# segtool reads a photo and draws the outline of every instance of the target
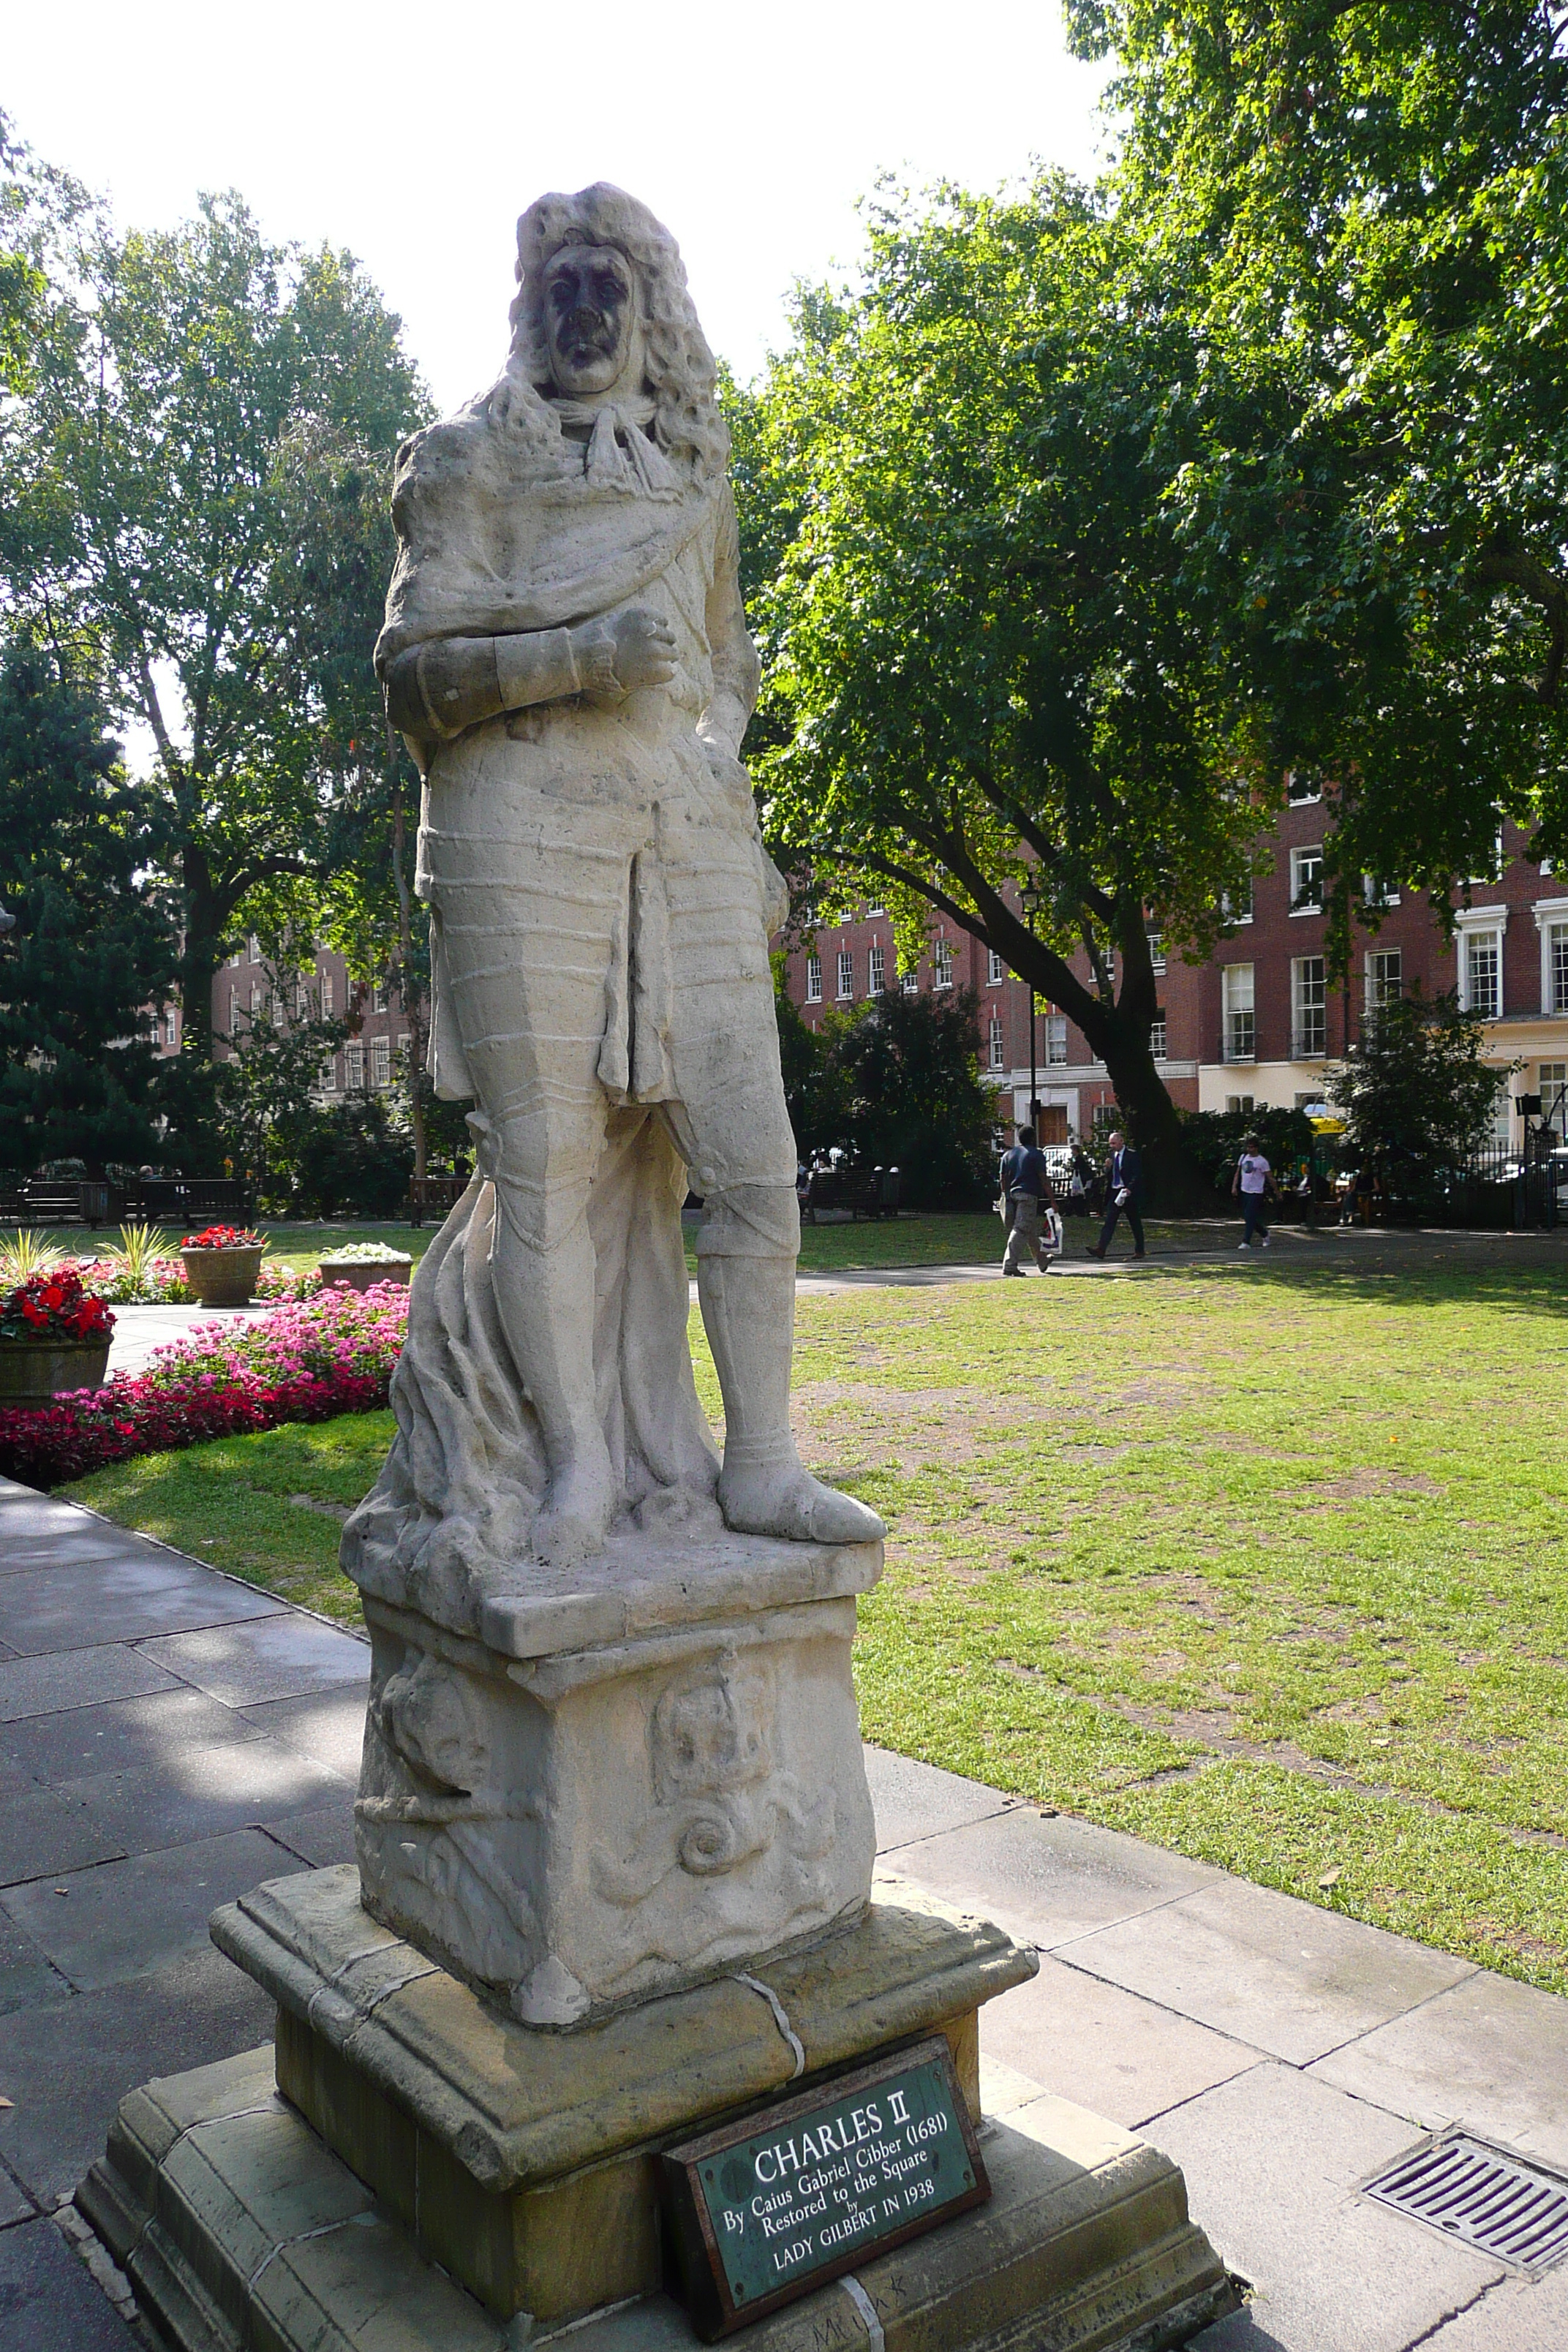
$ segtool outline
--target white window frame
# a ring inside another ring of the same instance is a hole
[[[869,945],[868,967],[868,997],[874,997],[881,993],[885,986],[885,950],[881,941],[874,940]]]
[[[1152,1056],[1157,1064],[1165,1062],[1168,1057],[1168,1016],[1163,1013],[1158,1013],[1151,1021],[1150,1040]]]
[[[994,987],[1003,984],[1006,975],[1005,968],[1002,955],[994,948],[990,948],[988,953],[987,986]]]
[[[350,1042],[345,1050],[345,1076],[347,1091],[361,1092],[365,1088],[365,1055],[363,1040],[354,1040]]]
[[[1538,1063],[1536,1074],[1536,1089],[1542,1097],[1542,1118],[1550,1120],[1557,1108],[1560,1089],[1568,1082],[1568,1059],[1557,1058]],[[1564,1107],[1568,1108],[1568,1097],[1564,1097]]]
[[[853,950],[844,948],[837,950],[837,996],[838,1001],[847,1001],[853,997]]]
[[[882,918],[886,918],[886,906],[879,903],[872,905],[868,905],[865,909],[865,916],[868,919]]]
[[[167,1046],[172,1047],[177,1044],[177,1012],[175,1008],[171,1007],[165,1009],[164,1021],[164,1042]]]
[[[994,1071],[1005,1068],[1005,1040],[1003,1024],[999,1016],[994,1013],[991,1017],[989,1027],[989,1066]]]
[[[1226,1065],[1256,1063],[1257,1055],[1256,967],[1252,962],[1222,965],[1222,1061]],[[1237,1001],[1243,993],[1241,975],[1245,974],[1245,1005]]]
[[[322,974],[321,980],[321,1017],[325,1022],[334,1018],[334,982],[331,974]]]
[[[1290,850],[1290,897],[1289,914],[1294,918],[1321,918],[1323,912],[1323,845],[1300,845]],[[1302,869],[1308,860],[1315,860],[1317,865],[1316,887],[1318,895],[1315,903],[1297,904],[1306,885],[1302,877]]]
[[[816,1003],[822,1002],[822,968],[820,955],[814,951],[807,953],[805,963],[805,1001],[809,1003]]]
[[[1253,923],[1255,914],[1255,877],[1248,876],[1247,883],[1247,898],[1245,911],[1239,912],[1233,911],[1234,903],[1230,892],[1221,893],[1219,907],[1222,926],[1228,929]]]
[[[1470,942],[1480,935],[1496,934],[1498,957],[1497,1008],[1484,1017],[1490,1019],[1501,1018],[1505,1010],[1504,962],[1509,908],[1500,903],[1485,908],[1465,909],[1457,914],[1455,940],[1458,1001],[1464,1009],[1472,1010],[1470,982]]]
[[[320,1082],[321,1091],[327,1094],[335,1094],[339,1089],[337,1056],[328,1053],[323,1058],[321,1070]]]
[[[1291,966],[1291,1057],[1293,1061],[1317,1061],[1327,1057],[1327,969],[1324,956],[1294,957]],[[1310,1042],[1311,1033],[1316,1033],[1317,1043]]]
[[[905,969],[900,975],[899,984],[901,992],[907,996],[916,995],[919,992],[919,978],[918,970],[911,966]]]
[[[392,1080],[392,1041],[388,1036],[374,1036],[369,1041],[371,1085],[376,1091],[390,1087]]]
[[[936,990],[950,989],[953,986],[952,945],[943,938],[939,938],[932,950],[933,986]]]
[[[1159,932],[1147,932],[1146,936],[1152,971],[1157,976],[1165,974],[1167,968],[1167,959],[1163,945],[1163,934]]]
[[[1303,806],[1321,803],[1322,796],[1321,787],[1298,791],[1295,772],[1288,772],[1286,776],[1287,803],[1290,806]]]
[[[1541,940],[1541,1010],[1543,1016],[1568,1015],[1568,973],[1563,989],[1557,988],[1554,949],[1559,935],[1568,939],[1568,897],[1535,902],[1531,911]]]
[[[1068,1024],[1066,1014],[1047,1010],[1045,1022],[1046,1041],[1046,1066],[1065,1066],[1068,1061]]]
[[[1370,873],[1363,873],[1363,903],[1373,908],[1396,908],[1401,902],[1401,895],[1398,888],[1390,885],[1385,879]]]
[[[1373,1014],[1404,994],[1403,952],[1401,949],[1370,949],[1365,952],[1363,970],[1363,1005],[1366,1014]],[[1376,967],[1391,959],[1398,964],[1395,989],[1391,995],[1388,985],[1390,975],[1385,971],[1377,971]]]

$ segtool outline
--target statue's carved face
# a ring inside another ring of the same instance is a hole
[[[619,382],[631,358],[637,322],[635,284],[629,262],[616,247],[572,247],[557,251],[545,268],[543,282],[543,320],[554,383],[561,393],[576,398],[606,393]]]

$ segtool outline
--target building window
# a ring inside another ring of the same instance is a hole
[[[1250,1095],[1227,1095],[1226,1098],[1226,1108],[1227,1113],[1232,1115],[1251,1113],[1255,1108],[1255,1097]]]
[[[237,988],[231,986],[229,991],[228,1008],[228,1034],[232,1040],[237,1030],[239,1013],[239,995]]]
[[[842,1001],[853,996],[853,956],[849,950],[840,950],[837,956],[837,997]]]
[[[1568,1129],[1568,1060],[1540,1063],[1537,1086],[1542,1100],[1542,1118],[1555,1129],[1561,1138]]]
[[[822,996],[822,967],[819,954],[813,952],[807,954],[805,974],[805,1001],[809,1003],[820,1003]]]
[[[175,1046],[177,1040],[177,1013],[175,1009],[170,1008],[165,1011],[164,1021],[164,1043],[171,1047]]]
[[[410,1033],[399,1033],[396,1042],[398,1057],[402,1074],[406,1076],[410,1070],[412,1039]]]
[[[914,967],[909,967],[901,973],[900,979],[900,986],[903,994],[913,997],[918,992],[919,985],[918,971]]]
[[[365,1071],[363,1042],[355,1040],[348,1045],[345,1055],[346,1084],[348,1090],[356,1092],[363,1090]]]
[[[331,1095],[338,1090],[338,1068],[336,1057],[329,1054],[322,1062],[320,1079],[321,1090]]]
[[[952,953],[951,945],[943,939],[939,939],[933,950],[934,987],[940,990],[952,986]]]
[[[1568,921],[1555,921],[1546,927],[1544,937],[1544,980],[1542,1010],[1555,1014],[1568,1014]]]
[[[247,953],[250,961],[257,962],[260,961],[261,953],[259,943],[256,935],[250,935],[247,941]]]
[[[270,1016],[274,1026],[280,1026],[284,1021],[285,1006],[282,992],[277,989],[273,989],[270,993]]]
[[[1160,1064],[1167,1060],[1167,1017],[1163,1012],[1154,1015],[1151,1023],[1150,1038],[1151,1052],[1154,1060]]]
[[[1000,1018],[993,1013],[989,1026],[989,1055],[990,1067],[994,1070],[1001,1070],[1005,1066],[1005,1045],[1003,1025]]]
[[[1462,999],[1466,1008],[1491,1020],[1500,1017],[1502,1007],[1501,981],[1501,929],[1488,929],[1466,930],[1461,940]]]
[[[866,906],[865,913],[867,919],[885,918],[886,908],[882,903]]]
[[[384,1036],[378,1036],[370,1040],[371,1081],[374,1087],[383,1090],[391,1084],[391,1040]]]
[[[331,974],[323,974],[321,981],[321,1008],[322,1019],[330,1021],[333,1018],[334,996],[334,982]]]
[[[384,1013],[389,1010],[388,986],[385,979],[376,981],[373,987],[371,1010],[374,1013]]]
[[[1292,963],[1293,1058],[1299,1061],[1321,1058],[1326,1053],[1326,1016],[1327,992],[1325,959],[1320,956],[1296,958]]]
[[[1496,829],[1492,847],[1492,861],[1489,870],[1475,874],[1468,877],[1472,884],[1496,883],[1501,877],[1504,864],[1503,828],[1500,823]]]
[[[1165,974],[1167,968],[1167,960],[1163,942],[1163,934],[1156,932],[1151,932],[1146,935],[1152,970],[1156,975]]]
[[[880,994],[885,987],[885,952],[881,943],[873,940],[868,950],[868,995],[874,996]]]
[[[1321,786],[1310,773],[1291,772],[1287,774],[1288,799],[1290,804],[1298,805],[1319,803],[1321,798]]]
[[[1002,956],[994,948],[988,950],[987,984],[994,987],[1002,984],[1005,977],[1005,969]]]
[[[1248,875],[1237,891],[1222,893],[1220,903],[1221,922],[1228,928],[1253,921],[1254,907],[1253,878]]]
[[[1045,1024],[1046,1042],[1046,1062],[1048,1066],[1065,1066],[1068,1058],[1068,1024],[1066,1016],[1058,1013],[1047,1013]]]
[[[1297,847],[1291,851],[1291,915],[1321,913],[1323,899],[1323,853],[1321,845]]]
[[[249,1011],[253,1022],[261,1010],[264,993],[262,983],[253,981],[250,991]]]
[[[1385,908],[1397,906],[1400,902],[1400,891],[1387,878],[1365,872],[1363,877],[1363,901],[1368,907]]]
[[[1365,1004],[1368,1013],[1373,1013],[1403,995],[1402,951],[1393,950],[1368,950],[1365,959]]]
[[[1249,1062],[1256,1059],[1254,965],[1249,963],[1226,965],[1222,969],[1223,1025],[1222,1057],[1225,1062]]]

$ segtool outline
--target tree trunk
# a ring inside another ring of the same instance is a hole
[[[212,998],[215,977],[221,961],[221,941],[225,920],[207,861],[201,852],[187,845],[182,859],[184,935],[180,973],[183,1048],[205,1062],[212,1058],[213,1042]]]
[[[404,866],[405,837],[404,788],[397,740],[388,725],[388,749],[394,766],[394,868],[398,904],[398,993],[408,1021],[410,1041],[408,1083],[414,1153],[413,1181],[423,1181],[426,1170],[426,1139],[425,1097],[425,1007],[413,977],[412,897]]]

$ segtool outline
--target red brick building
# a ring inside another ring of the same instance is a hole
[[[216,971],[212,987],[212,1021],[216,1058],[227,1057],[229,1037],[243,1033],[252,1013],[260,1013],[279,1021],[303,1010],[326,1020],[352,1019],[358,1030],[322,1066],[317,1098],[327,1104],[349,1093],[390,1088],[410,1047],[407,1016],[384,986],[371,986],[351,980],[344,959],[335,951],[318,948],[298,985],[305,991],[309,1007],[300,999],[297,987],[279,993],[255,937]],[[160,1014],[160,1051],[169,1055],[179,1050],[181,1025],[178,1011],[170,1005]]]
[[[1487,1014],[1487,1057],[1500,1066],[1521,1066],[1499,1114],[1499,1140],[1518,1140],[1512,1095],[1542,1092],[1549,1114],[1568,1089],[1568,888],[1523,857],[1523,838],[1511,824],[1501,829],[1495,876],[1476,878],[1457,901],[1457,939],[1447,942],[1425,895],[1382,892],[1378,930],[1360,932],[1348,980],[1329,984],[1321,898],[1325,807],[1318,798],[1294,797],[1277,821],[1252,897],[1207,960],[1195,967],[1155,951],[1163,1014],[1152,1040],[1165,1081],[1178,1107],[1208,1110],[1312,1103],[1324,1098],[1326,1067],[1359,1033],[1368,1009],[1418,984],[1427,995],[1458,986],[1462,1001]],[[935,920],[925,957],[902,984],[921,988],[972,987],[979,1001],[980,1062],[1005,1103],[1003,1118],[1025,1117],[1029,1086],[1029,992],[957,926]],[[870,907],[853,923],[821,928],[813,946],[788,958],[787,984],[805,1020],[819,1026],[825,1009],[873,996],[895,971],[891,922]],[[1073,1022],[1038,1000],[1034,1031],[1037,1095],[1046,1110],[1045,1129],[1089,1134],[1098,1110],[1109,1115],[1115,1097],[1107,1075]],[[1074,967],[1087,981],[1088,962],[1079,955]]]

